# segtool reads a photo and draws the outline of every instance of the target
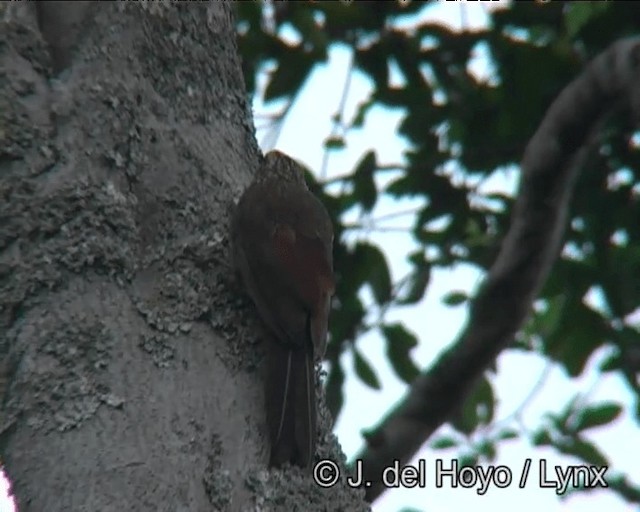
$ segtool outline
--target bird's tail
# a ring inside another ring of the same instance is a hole
[[[269,349],[268,379],[266,400],[267,404],[267,415],[271,440],[271,451],[270,466],[280,466],[287,462],[306,468],[310,467],[315,453],[316,441],[316,421],[315,376],[312,345],[293,349],[275,341]]]

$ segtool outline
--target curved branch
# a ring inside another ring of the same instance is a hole
[[[363,478],[371,483],[366,492],[368,501],[372,501],[384,491],[380,479],[381,471],[396,459],[405,465],[430,435],[459,409],[479,378],[500,352],[509,344],[526,319],[533,301],[545,280],[561,248],[570,199],[576,176],[586,155],[585,146],[591,131],[601,118],[622,102],[634,113],[636,122],[640,117],[640,38],[629,38],[615,43],[590,63],[583,73],[567,86],[550,107],[537,131],[529,142],[521,162],[522,177],[518,197],[513,209],[511,226],[504,240],[499,254],[471,307],[468,324],[458,339],[431,368],[416,379],[407,395],[368,437],[368,446],[356,458],[362,460]]]

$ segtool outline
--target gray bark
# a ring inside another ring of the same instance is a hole
[[[21,511],[364,510],[361,493],[342,486],[322,490],[299,470],[266,471],[268,449],[262,386],[260,325],[235,283],[228,251],[228,218],[234,202],[258,164],[258,151],[240,67],[229,4],[57,4],[52,7],[31,3],[0,14],[0,143],[0,354],[4,362],[5,385],[0,440],[5,465]],[[324,455],[337,453],[323,418]]]

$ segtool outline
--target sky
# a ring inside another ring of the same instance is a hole
[[[494,466],[503,465],[511,470],[515,482],[505,488],[490,487],[482,496],[474,489],[454,488],[446,483],[437,489],[431,477],[437,458],[447,467],[458,454],[457,450],[435,451],[424,446],[414,461],[425,460],[427,471],[426,488],[400,489],[385,493],[373,506],[375,512],[396,512],[407,506],[422,511],[464,510],[471,506],[496,511],[511,511],[516,502],[520,512],[536,511],[557,512],[578,508],[585,512],[606,510],[629,511],[634,509],[607,490],[576,494],[562,502],[553,489],[541,487],[539,481],[555,479],[555,465],[562,471],[580,462],[549,449],[533,449],[527,439],[502,442]],[[631,401],[630,393],[617,375],[598,378],[594,370],[608,353],[604,349],[594,355],[582,377],[570,380],[560,367],[538,356],[507,351],[497,359],[497,377],[491,379],[499,401],[496,418],[507,419],[526,402],[521,421],[530,428],[539,426],[544,412],[559,412],[576,393],[583,393],[590,404],[602,400]],[[258,121],[258,140],[263,150],[280,149],[315,170],[323,168],[324,151],[321,143],[332,131],[331,117],[338,109],[349,67],[349,53],[344,47],[331,49],[329,61],[313,73],[277,135]],[[362,432],[376,425],[384,415],[406,393],[406,387],[393,373],[384,355],[384,341],[376,333],[368,333],[355,343],[374,366],[384,387],[379,392],[368,388],[354,376],[352,356],[345,354],[340,362],[348,374],[345,390],[345,405],[335,427],[335,432],[349,460],[363,447]],[[420,337],[421,343],[412,354],[420,368],[427,368],[444,348],[455,339],[467,317],[466,305],[451,308],[442,304],[441,299],[448,291],[460,290],[474,294],[482,277],[474,268],[460,265],[454,270],[435,270],[425,299],[415,307],[394,311],[387,319],[401,321]],[[350,172],[363,154],[373,147],[380,163],[386,164],[402,161],[403,141],[395,134],[400,113],[378,108],[369,113],[364,129],[348,132],[346,149],[330,155],[326,167],[327,178]],[[638,432],[631,418],[623,416],[607,427],[591,430],[585,437],[598,445],[613,463],[606,476],[618,472],[626,473],[636,484],[640,483],[639,455],[629,450],[629,440],[638,439]],[[480,27],[487,19],[483,3],[440,2],[426,12],[426,17],[459,28],[463,22],[466,28]],[[391,231],[364,234],[384,248],[393,276],[397,279],[410,269],[404,258],[415,246],[407,233]],[[349,119],[358,103],[367,97],[372,85],[364,76],[355,74],[350,83],[344,118]],[[517,168],[495,175],[483,185],[483,191],[515,192],[518,178]],[[410,201],[394,202],[383,198],[376,207],[373,217],[404,211],[416,204]],[[489,75],[488,64],[480,51],[472,67],[479,74]],[[531,459],[530,477],[522,490],[517,483],[526,459]],[[409,226],[411,218],[397,217],[384,226]],[[257,99],[254,104],[256,119],[269,110]],[[599,298],[594,294],[589,300],[597,307]],[[358,219],[354,211],[349,221]],[[547,467],[541,471],[541,460]]]

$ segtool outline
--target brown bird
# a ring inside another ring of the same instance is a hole
[[[235,262],[247,290],[264,322],[273,336],[268,351],[268,373],[266,394],[267,416],[271,439],[270,465],[279,466],[287,462],[309,468],[315,455],[316,437],[315,361],[322,358],[325,350],[330,300],[334,290],[332,253],[333,229],[328,213],[320,201],[308,190],[301,165],[278,150],[268,153],[254,180],[242,196],[235,212],[232,229]]]

